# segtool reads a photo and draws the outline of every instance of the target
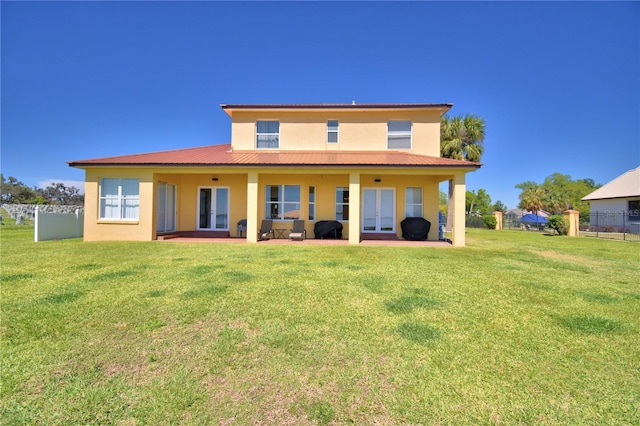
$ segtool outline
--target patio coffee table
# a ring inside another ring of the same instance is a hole
[[[286,233],[289,231],[286,229],[273,229],[275,238],[278,239],[286,239],[287,237]]]

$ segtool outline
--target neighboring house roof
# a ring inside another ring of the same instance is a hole
[[[71,167],[104,166],[233,166],[306,166],[341,167],[349,166],[364,167],[428,167],[479,168],[482,163],[412,154],[407,152],[395,151],[280,151],[232,150],[230,143],[193,148],[83,160],[67,162]]]
[[[635,197],[640,197],[640,167],[628,171],[609,182],[581,199],[584,201],[588,201],[604,199]]]
[[[372,110],[423,109],[438,110],[443,113],[449,110],[454,105],[450,103],[427,104],[423,103],[407,103],[385,104],[374,103],[356,104],[355,102],[351,104],[220,104],[221,107],[230,117],[234,110],[305,110],[313,109],[314,110]]]

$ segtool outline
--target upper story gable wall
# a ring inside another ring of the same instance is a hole
[[[260,120],[272,120],[279,121],[279,150],[309,150],[382,151],[387,150],[387,121],[392,120],[407,120],[412,122],[412,148],[406,150],[412,153],[440,157],[440,117],[443,111],[436,109],[334,110],[278,110],[261,109],[257,110],[236,110],[231,114],[232,118],[231,144],[234,150],[256,150],[256,122]],[[339,120],[338,143],[327,143],[327,120]]]

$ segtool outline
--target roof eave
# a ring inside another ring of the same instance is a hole
[[[436,110],[443,114],[453,107],[453,103],[435,103],[431,104],[423,103],[382,104],[376,103],[368,103],[358,104],[355,103],[351,104],[220,104],[220,107],[231,117],[234,110],[242,110],[246,111],[257,110],[299,111],[310,110],[325,110],[330,111],[340,110],[347,111],[370,110]]]
[[[385,168],[394,169],[403,168],[448,169],[452,168],[457,169],[466,169],[475,170],[481,168],[482,164],[478,163],[463,164],[443,165],[405,164],[375,164],[353,163],[344,164],[326,163],[287,163],[283,164],[265,163],[242,164],[232,163],[119,163],[115,162],[111,163],[107,162],[101,163],[79,162],[68,162],[68,166],[77,168],[100,167],[221,167],[250,168],[265,167],[269,168],[296,167],[305,167],[312,168],[316,167],[335,168]]]

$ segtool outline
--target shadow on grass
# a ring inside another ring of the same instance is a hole
[[[31,273],[19,273],[15,274],[9,274],[3,275],[2,280],[4,282],[20,281],[30,279],[35,277],[35,274]]]
[[[126,270],[122,270],[120,271],[115,271],[99,274],[95,276],[90,278],[88,281],[96,283],[99,282],[103,282],[107,281],[116,280],[120,278],[130,277],[131,276],[136,275],[136,271]]]
[[[65,292],[46,296],[39,300],[41,303],[52,304],[70,303],[75,301],[84,295],[84,292],[77,290],[72,290]]]
[[[385,303],[385,306],[390,313],[397,314],[407,314],[419,309],[432,309],[438,307],[442,303],[438,300],[426,297],[427,291],[424,289],[414,288],[411,295],[402,296]]]
[[[164,296],[167,292],[166,288],[161,290],[152,290],[142,294],[142,297],[147,298],[154,298]]]
[[[401,337],[419,344],[425,345],[440,338],[442,333],[436,328],[426,325],[408,322],[400,324],[396,331]]]
[[[385,303],[385,306],[390,313],[397,314],[405,314],[410,313],[417,309],[431,309],[440,305],[439,301],[418,295],[412,295],[410,296],[404,296]]]
[[[215,285],[203,287],[188,290],[181,294],[181,297],[187,299],[217,295],[225,293],[228,289],[228,286]]]
[[[233,284],[246,283],[252,281],[254,278],[253,274],[243,271],[228,271],[224,273],[227,281]]]
[[[559,324],[571,331],[578,332],[584,334],[601,334],[621,332],[624,328],[622,323],[616,320],[590,315],[584,315],[582,316],[569,316],[556,318]]]
[[[598,293],[591,293],[587,292],[577,291],[576,294],[580,297],[587,301],[589,301],[603,304],[607,304],[616,303],[620,300],[615,297],[610,296]]]

